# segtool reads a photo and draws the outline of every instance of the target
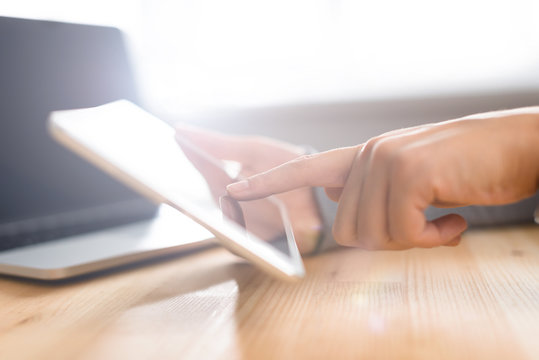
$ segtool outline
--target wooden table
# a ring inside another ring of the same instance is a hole
[[[270,278],[222,249],[215,249],[163,262],[55,285],[0,278],[0,359],[348,359],[539,359],[539,225],[469,231],[459,247],[397,252],[369,252],[358,250],[341,250],[306,259],[307,279],[296,283],[285,283]]]

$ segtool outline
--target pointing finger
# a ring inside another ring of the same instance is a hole
[[[317,186],[338,188],[344,186],[354,158],[360,147],[355,146],[336,149],[321,153],[302,156],[265,172],[250,177],[246,179],[228,186],[227,191],[233,197],[239,200],[245,200],[261,198],[274,194],[285,192],[303,187],[312,186]]]

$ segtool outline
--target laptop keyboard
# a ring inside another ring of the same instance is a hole
[[[0,237],[0,251],[41,243],[61,238],[80,234],[106,228],[107,226],[100,225],[102,226],[92,225],[94,226],[80,226],[69,228],[58,229],[53,231],[43,231],[31,233],[23,233]]]
[[[145,201],[136,200],[128,202],[95,208],[76,211],[62,214],[15,222],[0,224],[0,251],[36,244],[71,236],[123,225],[152,217],[155,213],[156,208]]]

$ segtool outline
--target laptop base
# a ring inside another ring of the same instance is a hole
[[[175,253],[180,253],[204,248],[214,244],[214,236],[209,232],[176,210],[166,205],[161,205],[156,218],[131,224],[42,243],[0,252],[0,275],[6,275],[44,280],[55,280],[68,278],[153,258]]]

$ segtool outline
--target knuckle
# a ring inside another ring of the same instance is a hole
[[[373,155],[377,160],[386,161],[391,160],[397,152],[394,144],[390,140],[386,138],[387,139],[382,139],[377,142],[373,147],[372,151]]]
[[[389,164],[390,166],[393,162],[393,160],[399,153],[399,146],[397,142],[391,137],[387,136],[379,136],[368,141],[364,149],[364,158],[369,158],[377,163]]]
[[[371,153],[376,146],[377,144],[382,138],[381,136],[377,136],[379,137],[374,137],[368,140],[363,147],[362,151],[367,154]]]
[[[386,142],[386,141],[391,139],[391,137],[386,134],[382,134],[371,138],[366,142],[363,148],[366,150],[371,151],[373,150],[381,144]]]

